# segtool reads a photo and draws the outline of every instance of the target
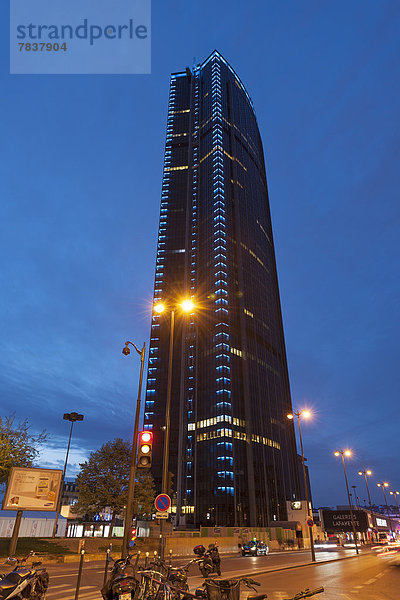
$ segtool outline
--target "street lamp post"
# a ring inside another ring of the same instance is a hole
[[[381,483],[377,483],[377,486],[382,488],[383,493],[386,507],[387,514],[389,522],[389,527],[391,534],[392,532],[392,527],[390,515],[385,492],[385,487],[387,487],[390,485],[386,482],[379,482]]]
[[[397,516],[399,513],[399,507],[397,497],[400,493],[399,491],[389,491],[390,495],[394,496],[395,502],[396,502],[397,512]],[[397,536],[397,532],[396,530],[396,534]]]
[[[358,508],[357,501],[357,495],[356,490],[357,486],[355,485],[353,485],[351,486],[354,491],[354,508],[356,509]]]
[[[312,511],[310,511],[309,501],[308,494],[308,484],[306,475],[305,460],[304,456],[302,436],[301,427],[301,420],[300,418],[302,414],[306,418],[310,418],[310,412],[304,408],[303,410],[291,413],[287,415],[287,419],[293,419],[295,415],[298,419],[299,435],[301,448],[304,482],[306,498],[306,502],[307,516],[313,518]],[[315,553],[314,543],[313,536],[313,526],[309,526],[309,531],[311,551],[312,562],[316,562]]]
[[[168,494],[168,478],[169,456],[170,422],[171,399],[172,379],[173,352],[175,320],[175,307],[170,310],[170,335],[168,369],[166,406],[165,417],[164,441],[163,452],[162,489],[162,493]],[[162,559],[164,558],[164,520],[160,521],[160,545],[159,552]],[[194,304],[189,298],[180,303],[180,307],[184,313],[188,313],[192,312],[194,308]],[[154,309],[158,314],[162,314],[167,309],[163,303],[159,302],[154,305]]]
[[[66,455],[63,472],[58,499],[55,520],[52,535],[53,539],[55,537],[57,529],[59,515],[61,510],[61,506],[63,490],[68,459],[71,441],[72,436],[73,426],[76,421],[83,421],[84,416],[75,412],[70,413],[66,413],[63,415],[63,419],[71,422],[71,424],[68,443]]]
[[[351,456],[351,450],[338,450],[334,452],[335,457],[341,456],[343,465],[345,479],[349,505],[353,533],[357,556],[359,553],[355,528],[353,509],[352,508],[348,483],[346,471],[345,464],[344,456]]]
[[[396,503],[397,511],[399,511],[399,507],[398,503],[397,496],[400,495],[400,492],[398,491],[389,491],[390,495],[393,495]]]
[[[137,400],[132,445],[130,461],[130,468],[128,488],[127,499],[125,513],[124,533],[121,556],[124,558],[129,554],[129,531],[131,527],[133,514],[133,506],[135,482],[136,470],[136,461],[138,438],[139,421],[140,415],[141,393],[143,376],[145,353],[145,342],[141,351],[133,342],[126,341],[122,353],[126,356],[130,354],[129,344],[133,347],[140,356],[141,361],[140,374]]]
[[[372,471],[368,469],[364,469],[359,471],[357,475],[364,476],[367,491],[371,515],[372,527],[376,537],[376,521],[373,512],[371,499],[369,489],[367,478],[367,476],[371,476],[372,475]]]

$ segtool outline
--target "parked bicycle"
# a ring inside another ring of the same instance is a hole
[[[28,600],[44,600],[49,582],[49,575],[45,568],[37,568],[42,564],[41,561],[34,561],[30,568],[25,566],[28,559],[36,554],[32,550],[27,556],[21,559],[9,557],[4,564],[15,565],[14,569],[8,573],[1,576],[0,583],[0,600],[20,600],[24,599]]]

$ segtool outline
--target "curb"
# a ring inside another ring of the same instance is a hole
[[[292,569],[316,565],[321,565],[355,558],[359,558],[363,555],[355,555],[353,556],[349,556],[315,562],[311,562],[303,563],[295,565],[290,565],[278,567],[274,567],[270,569],[261,570],[255,571],[248,573],[239,572],[234,572],[228,571],[228,574],[223,573],[222,578],[244,577],[255,578],[260,575],[282,571]],[[196,578],[202,579],[200,576],[193,576],[188,579]],[[197,587],[197,582],[193,582],[193,587]]]
[[[265,570],[255,571],[251,573],[247,574],[248,573],[237,575],[235,576],[244,577],[253,577],[259,574],[260,575],[274,572],[303,567],[310,566],[327,564],[340,561],[345,560],[356,558],[360,558],[361,555],[357,555],[343,557],[321,561],[303,563],[296,565],[291,565],[273,568]]]

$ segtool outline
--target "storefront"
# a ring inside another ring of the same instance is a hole
[[[399,535],[399,520],[394,518],[389,519],[384,515],[373,512],[373,521],[370,512],[364,509],[353,509],[354,526],[358,542],[365,543],[390,540],[392,536],[391,530],[395,536]],[[340,545],[353,539],[353,530],[350,509],[340,509],[334,510],[320,509],[320,517],[324,533],[327,538],[335,539]]]
[[[348,542],[354,541],[352,517],[350,510],[342,510],[344,509],[332,510],[323,509],[319,511],[323,531],[327,538],[334,538],[337,543],[342,545]],[[352,511],[354,523],[354,529],[356,533],[357,539],[361,543],[367,541],[368,537],[369,524],[368,519],[368,515],[366,511],[357,509]]]

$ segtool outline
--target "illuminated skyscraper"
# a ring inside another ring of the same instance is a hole
[[[294,428],[285,416],[292,410],[262,143],[252,102],[243,84],[232,68],[216,50],[202,64],[171,76],[154,294],[154,299],[175,306],[182,297],[191,296],[197,305],[193,315],[185,316],[176,311],[172,372],[171,431],[169,465],[176,497],[179,524],[257,525],[266,526],[270,520],[286,519],[286,501],[300,496]],[[145,409],[145,426],[154,432],[153,473],[159,490],[161,482],[170,331],[169,311],[152,317],[150,350]]]

